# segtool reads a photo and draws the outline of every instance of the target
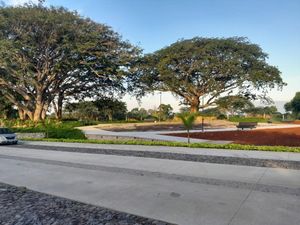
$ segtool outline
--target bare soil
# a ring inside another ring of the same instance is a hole
[[[259,130],[230,131],[210,132],[203,132],[205,133],[199,132],[191,133],[191,138],[213,140],[224,140],[233,141],[233,143],[242,144],[260,145],[277,146],[300,146],[300,127],[298,128],[271,129]],[[185,133],[177,133],[175,134],[168,134],[168,135],[181,137],[185,137],[188,135]]]

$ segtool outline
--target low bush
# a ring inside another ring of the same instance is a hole
[[[46,137],[50,138],[59,139],[86,139],[86,138],[83,132],[80,130],[72,128],[54,128],[47,130],[46,131]]]
[[[63,122],[59,121],[54,121],[48,120],[43,123],[34,123],[31,121],[9,120],[11,121],[5,121],[4,126],[8,127],[12,130],[17,133],[45,133],[47,138],[64,139],[87,139],[82,131],[75,128],[76,127],[89,125],[93,125],[98,124],[93,121],[67,121]]]
[[[231,122],[257,122],[264,123],[268,122],[268,119],[256,117],[244,117],[232,116],[234,117],[230,117],[229,120]]]
[[[217,116],[218,121],[219,120],[223,120],[227,119],[227,116],[223,114],[221,114]]]

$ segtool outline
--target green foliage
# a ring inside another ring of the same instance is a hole
[[[9,118],[16,118],[17,116],[17,111],[13,108],[13,104],[6,99],[4,97],[1,93],[0,91],[0,118],[6,119]]]
[[[41,132],[45,131],[46,128],[55,128],[59,129],[60,128],[64,129],[65,128],[69,129],[82,126],[96,125],[99,123],[96,121],[65,121],[47,120],[43,122],[36,123],[32,121],[28,120],[24,121],[20,120],[0,120],[0,125],[14,129],[15,131],[22,132],[30,132],[28,131],[35,132]]]
[[[223,120],[227,119],[227,116],[223,114],[219,114],[217,117],[218,120]]]
[[[10,127],[14,132],[23,133],[45,133],[48,138],[65,139],[87,139],[82,131],[75,128],[76,127],[89,125],[93,125],[98,124],[92,121],[71,121],[61,122],[51,121],[47,121],[43,123],[34,123],[31,121],[10,120],[6,120],[6,122],[2,124],[6,127]]]
[[[163,120],[172,119],[174,116],[173,109],[170,104],[162,104],[160,105],[159,106],[157,112],[161,120]]]
[[[201,114],[199,115],[208,116],[213,116],[217,117],[222,114],[222,113],[218,107],[214,107],[205,109],[199,113]]]
[[[50,105],[54,105],[57,118],[61,119],[61,112],[64,100],[72,98],[82,99],[86,97],[122,95],[125,90],[126,77],[130,73],[129,68],[141,51],[123,39],[107,25],[97,23],[88,18],[79,15],[63,8],[47,7],[31,4],[23,6],[9,7],[0,7],[0,92],[28,118],[35,121],[39,121],[45,118]]]
[[[249,108],[243,111],[245,111],[245,112],[254,116],[261,116],[266,117],[266,115],[271,116],[271,115],[276,113],[277,111],[277,110],[276,106],[267,106],[263,107],[259,106],[260,107],[255,107]]]
[[[147,110],[143,108],[133,108],[132,110],[128,112],[128,119],[132,119],[142,121],[150,116],[149,115],[149,114]]]
[[[177,115],[181,120],[184,126],[187,130],[191,130],[193,127],[195,122],[198,115],[195,113],[180,113],[182,114],[177,114]]]
[[[268,122],[268,119],[257,117],[245,117],[235,116],[231,116],[233,117],[229,117],[229,121],[234,122],[257,122],[264,123]]]
[[[197,37],[187,40],[181,40],[152,54],[146,55],[137,65],[138,69],[139,83],[138,87],[144,91],[146,90],[151,91],[156,90],[169,91],[182,98],[184,103],[190,106],[193,113],[199,110],[200,100],[203,96],[209,96],[203,106],[205,107],[214,104],[216,99],[223,94],[230,95],[233,91],[237,91],[239,95],[246,97],[248,99],[266,98],[267,92],[271,89],[277,87],[281,88],[285,84],[282,80],[279,70],[275,67],[268,64],[266,60],[267,56],[258,45],[253,44],[244,38],[203,38]]]
[[[193,127],[198,115],[197,113],[191,113],[187,112],[189,113],[181,113],[176,115],[181,119],[181,120],[183,124],[187,131],[188,135],[188,143],[190,143],[190,131]]]
[[[23,140],[32,141],[41,141],[56,142],[79,143],[105,144],[117,144],[136,145],[159,146],[179,147],[202,148],[209,148],[215,150],[221,149],[232,150],[244,150],[259,151],[282,152],[289,152],[300,153],[300,147],[275,146],[256,146],[252,145],[230,144],[222,144],[200,143],[194,143],[190,144],[178,142],[151,141],[135,140],[83,140],[77,139],[79,140],[65,139],[36,139],[28,138]]]
[[[85,135],[84,134],[81,130],[72,128],[51,128],[46,130],[46,136],[47,134],[48,138],[61,139],[86,139]]]
[[[105,121],[110,120],[108,121],[117,120],[125,120],[127,111],[127,107],[125,102],[120,101],[116,99],[104,97],[102,98],[98,98],[97,100],[93,101],[83,101],[76,103],[68,103],[65,107],[64,111],[64,115],[70,118],[76,118],[82,120],[101,120]]]
[[[294,97],[290,102],[286,103],[284,107],[287,112],[292,112],[293,115],[295,119],[300,119],[300,92],[297,92]]]
[[[94,101],[94,104],[97,108],[99,112],[99,116],[101,120],[110,120],[108,121],[117,120],[124,120],[126,119],[127,107],[126,103],[114,98],[102,97],[103,98],[98,98],[98,99]]]
[[[230,113],[231,115],[243,113],[246,110],[254,107],[253,103],[248,99],[243,96],[235,95],[237,96],[228,96],[222,97],[216,100],[216,104],[220,112],[223,112],[220,114],[225,114]]]

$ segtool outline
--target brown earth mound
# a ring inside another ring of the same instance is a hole
[[[243,144],[259,145],[280,146],[300,146],[300,126],[299,128],[295,128],[273,129],[257,130],[237,131],[230,131],[210,132],[206,132],[202,133],[202,132],[191,133],[191,138],[201,139],[214,140],[224,140],[233,141],[234,143]],[[173,136],[185,137],[188,135],[185,133],[179,133],[175,134],[167,134]]]

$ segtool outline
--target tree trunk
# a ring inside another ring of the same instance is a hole
[[[44,108],[41,114],[41,119],[44,120],[46,119],[46,114],[47,110],[45,109]]]
[[[197,113],[199,111],[199,107],[195,105],[191,105],[190,110],[191,113]]]
[[[63,104],[63,96],[60,95],[58,98],[57,107],[57,114],[56,116],[58,120],[61,120],[62,118]]]
[[[193,100],[190,104],[190,111],[191,113],[195,113],[199,112],[199,109],[200,103],[199,99],[197,99]]]
[[[46,119],[47,113],[50,103],[49,99],[48,102],[44,104],[43,110],[41,114],[41,119],[44,120]]]
[[[109,122],[110,121],[114,120],[113,119],[113,117],[112,113],[108,113]]]
[[[57,102],[56,104],[54,100],[53,103],[53,105],[55,113],[55,118],[58,120],[62,120],[63,103],[64,98],[63,93],[60,93],[57,100]]]
[[[20,120],[25,120],[26,115],[25,114],[24,110],[22,109],[18,109],[18,112]]]
[[[42,113],[44,109],[43,104],[41,102],[37,102],[39,103],[36,103],[36,106],[34,111],[33,120],[35,122],[40,122],[38,121],[42,120]]]
[[[31,120],[35,119],[34,118],[34,113],[28,110],[29,111],[23,111],[26,113],[24,114],[28,116],[27,117]]]
[[[199,112],[200,102],[199,97],[197,96],[195,96],[193,97],[189,99],[188,98],[188,102],[190,105],[190,111],[191,113],[195,113]]]
[[[188,144],[190,144],[190,132],[188,128],[187,132],[188,140]]]

